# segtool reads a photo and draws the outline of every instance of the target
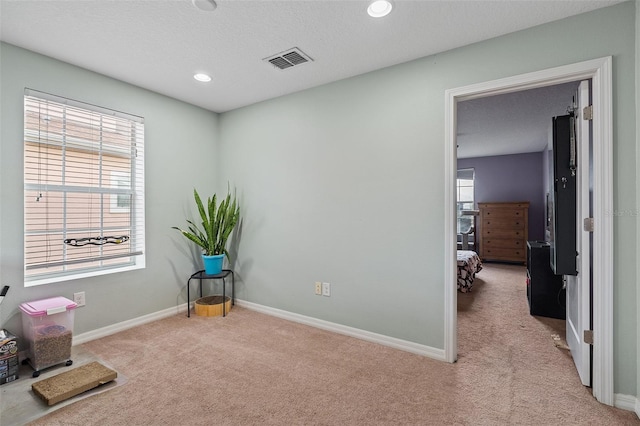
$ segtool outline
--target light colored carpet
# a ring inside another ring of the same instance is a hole
[[[175,316],[138,327],[82,345],[129,378],[126,385],[63,408],[36,421],[32,425],[368,425],[560,425],[639,425],[640,421],[633,413],[599,404],[580,383],[567,351],[556,347],[552,334],[559,333],[548,321],[528,316],[524,282],[524,267],[488,265],[479,275],[473,293],[459,295],[459,362],[449,364],[235,307],[226,318],[212,318]],[[407,324],[408,327],[425,327],[420,324]]]

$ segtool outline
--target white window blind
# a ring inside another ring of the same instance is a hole
[[[461,169],[457,171],[457,203],[474,203],[474,169]],[[473,206],[469,207],[473,209]]]
[[[144,267],[144,125],[143,118],[27,89],[24,98],[24,189],[25,233],[24,257],[26,285],[41,284]]]
[[[465,210],[474,210],[474,178],[475,172],[473,168],[468,169],[461,169],[457,170],[457,232],[459,233],[468,231],[473,224],[473,217],[464,215],[461,213]]]

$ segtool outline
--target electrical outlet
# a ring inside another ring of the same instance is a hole
[[[331,284],[329,283],[324,282],[323,284],[322,282],[322,295],[325,296],[329,297],[331,294]]]
[[[315,294],[318,295],[322,295],[322,283],[320,282],[315,282]]]
[[[77,305],[78,307],[85,306],[86,302],[85,297],[85,292],[78,292],[73,294],[73,300]]]

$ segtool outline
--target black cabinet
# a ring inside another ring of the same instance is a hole
[[[527,297],[531,315],[541,316],[562,319],[566,319],[566,292],[563,288],[563,281],[562,276],[553,274],[550,261],[550,246],[547,242],[539,241],[527,241]]]

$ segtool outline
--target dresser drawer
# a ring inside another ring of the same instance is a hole
[[[482,228],[481,235],[483,240],[490,238],[502,238],[521,239],[526,240],[526,234],[524,228],[519,229],[501,228],[488,228],[484,226]]]
[[[504,202],[506,203],[498,202],[490,202],[488,203],[484,202],[482,203],[478,203],[479,207],[485,211],[492,210],[525,210],[529,209],[529,202]]]
[[[482,240],[486,249],[506,248],[511,249],[522,249],[526,247],[526,241],[523,239],[514,239],[492,238],[486,238]]]
[[[523,229],[526,221],[522,218],[518,218],[512,219],[513,218],[505,219],[501,219],[497,218],[487,219],[483,218],[481,225],[482,229],[492,229],[496,228],[507,229]]]
[[[509,209],[490,208],[482,210],[482,215],[483,219],[497,218],[501,220],[510,219],[520,219],[524,218],[525,214],[525,209]]]
[[[483,250],[483,259],[492,260],[519,261],[526,261],[526,246],[520,249],[498,248],[489,248],[485,247]]]

